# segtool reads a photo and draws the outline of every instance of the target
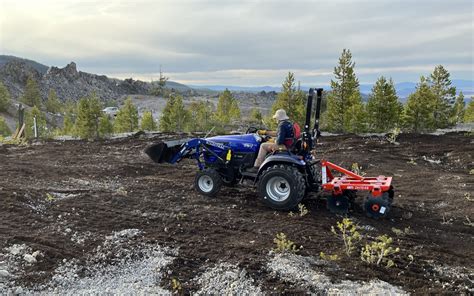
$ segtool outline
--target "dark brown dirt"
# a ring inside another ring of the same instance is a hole
[[[361,232],[372,237],[383,234],[391,235],[401,250],[396,259],[396,266],[389,269],[365,265],[356,255],[350,259],[343,255],[342,243],[330,232],[330,227],[342,219],[327,212],[324,199],[311,199],[304,202],[311,214],[291,217],[286,212],[276,212],[265,207],[258,201],[255,189],[246,185],[223,189],[217,198],[211,199],[200,196],[192,188],[196,166],[191,160],[184,161],[177,165],[156,165],[141,152],[150,143],[173,136],[158,136],[153,138],[111,140],[102,142],[70,141],[62,142],[53,141],[24,147],[0,146],[0,249],[18,243],[24,243],[46,254],[39,263],[26,269],[19,281],[28,286],[48,281],[56,267],[65,259],[84,258],[111,232],[129,228],[137,228],[144,231],[143,241],[178,248],[179,255],[172,265],[163,285],[168,286],[171,278],[177,278],[188,293],[199,288],[190,280],[209,264],[225,261],[244,267],[268,292],[293,293],[304,292],[298,287],[272,277],[265,268],[276,233],[285,232],[296,244],[304,246],[299,254],[318,257],[321,251],[340,255],[339,270],[328,273],[333,279],[368,280],[378,278],[416,294],[468,292],[465,287],[472,285],[472,276],[456,278],[438,270],[436,266],[472,268],[474,264],[474,229],[467,219],[474,222],[474,175],[468,173],[474,168],[474,138],[470,135],[453,133],[441,136],[425,135],[400,135],[400,145],[394,145],[375,137],[340,136],[322,138],[317,150],[322,157],[346,167],[357,161],[367,175],[393,175],[396,192],[394,206],[388,219],[377,220],[367,219],[359,206],[350,216],[362,226],[370,226],[376,229]],[[91,232],[82,247],[56,231],[58,226],[80,233]],[[392,229],[404,229],[410,227],[408,234],[397,236]],[[48,200],[47,194],[69,196],[63,199]],[[359,193],[360,200],[365,193]]]

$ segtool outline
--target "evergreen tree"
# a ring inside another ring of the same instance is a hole
[[[46,117],[44,113],[36,106],[32,107],[29,112],[25,112],[25,130],[24,130],[26,138],[33,138],[34,136],[34,119],[36,116],[36,124],[38,133],[38,137],[44,137],[48,136],[48,130]]]
[[[10,94],[8,90],[3,84],[4,83],[0,82],[0,112],[5,111],[7,111],[10,104],[11,100]]]
[[[453,113],[452,106],[454,104],[456,92],[456,88],[452,86],[449,72],[441,65],[437,65],[430,77],[431,88],[437,100],[434,112],[434,118],[437,128],[444,128],[449,126],[452,113]]]
[[[350,104],[345,113],[344,122],[344,131],[351,133],[361,133],[367,131],[367,114],[366,109],[364,105],[361,101],[359,94],[354,94],[354,97],[349,99],[354,102]]]
[[[459,123],[462,123],[464,119],[464,111],[465,105],[464,100],[464,96],[462,92],[462,90],[456,99],[456,101],[453,107],[453,113],[452,124],[455,125]]]
[[[78,136],[85,139],[99,138],[99,120],[102,115],[100,99],[94,93],[91,96],[81,99],[78,104],[77,109],[77,117],[75,123],[75,131]]]
[[[171,111],[171,117],[174,123],[175,127],[174,131],[180,132],[185,131],[187,123],[189,119],[190,115],[188,110],[186,110],[183,101],[183,97],[180,95],[175,95],[176,97],[173,107]]]
[[[160,119],[160,130],[164,132],[181,132],[188,128],[187,124],[191,116],[190,112],[186,109],[184,105],[182,96],[173,94],[169,98],[165,107],[162,115]]]
[[[27,82],[25,87],[25,91],[22,97],[21,96],[21,101],[27,105],[32,107],[34,106],[41,107],[41,96],[39,87],[36,81],[31,77],[27,78]]]
[[[99,133],[100,137],[106,137],[112,134],[114,129],[112,122],[109,116],[105,114],[104,114],[100,117],[99,122]]]
[[[190,119],[187,128],[188,131],[199,131],[203,132],[208,131],[212,128],[213,124],[213,120],[212,120],[214,105],[208,101],[204,102],[203,100],[198,102],[192,102],[189,107],[189,113]]]
[[[4,118],[0,116],[0,136],[9,136],[11,135],[11,131],[6,122]]]
[[[390,130],[398,125],[401,112],[403,108],[402,104],[398,100],[392,79],[387,81],[385,77],[381,76],[376,82],[372,89],[372,91],[367,104],[367,120],[369,124],[369,130],[376,132],[382,132]]]
[[[132,99],[130,97],[125,100],[124,106],[119,110],[115,119],[114,126],[114,130],[119,133],[126,132],[132,132],[136,131],[139,127],[139,119],[137,107],[132,103]]]
[[[62,107],[60,102],[54,89],[50,89],[46,103],[45,102],[46,111],[51,113],[56,114],[60,112]]]
[[[163,132],[169,132],[173,131],[174,127],[174,123],[172,117],[172,110],[176,100],[176,97],[172,95],[168,99],[162,114],[159,125],[160,125],[160,130]]]
[[[282,91],[278,93],[277,98],[274,104],[272,105],[271,114],[272,116],[279,109],[284,109],[291,121],[299,123],[301,126],[304,124],[305,116],[305,93],[295,86],[295,80],[294,73],[289,72],[284,81],[282,85]],[[270,121],[272,127],[276,126],[276,122],[273,120]]]
[[[404,126],[410,130],[417,132],[427,130],[431,130],[436,128],[436,124],[434,115],[434,111],[436,110],[438,99],[431,89],[426,78],[422,76],[415,92],[409,96],[403,114],[403,118]]]
[[[474,97],[471,97],[471,99],[464,112],[464,122],[469,123],[474,122]]]
[[[251,110],[250,119],[251,122],[257,124],[261,124],[262,122],[263,116],[259,109],[255,107]]]
[[[359,83],[354,71],[355,64],[352,60],[352,56],[350,50],[344,49],[339,60],[339,65],[334,68],[335,80],[331,80],[331,86],[332,90],[327,99],[327,111],[325,116],[329,130],[337,132],[341,132],[345,130],[350,131],[360,131],[364,126],[364,109],[362,105],[359,87]],[[360,112],[355,114],[352,112]]]
[[[141,130],[148,131],[154,131],[158,128],[157,127],[156,123],[153,117],[153,115],[151,111],[145,111],[142,116],[141,123]]]
[[[225,125],[230,123],[233,121],[240,119],[241,115],[237,100],[233,97],[230,91],[227,88],[219,97],[217,106],[217,110],[215,114],[216,119],[221,125]]]
[[[158,82],[156,84],[152,82],[152,89],[150,90],[150,94],[153,95],[158,96],[162,95],[164,96],[166,92],[166,84],[169,79],[169,77],[164,76],[163,72],[160,65],[160,74]]]
[[[75,130],[74,130],[76,114],[77,113],[76,109],[77,109],[76,103],[71,100],[68,100],[62,107],[62,111],[64,115],[63,128],[61,132],[62,134],[67,135],[75,135]]]

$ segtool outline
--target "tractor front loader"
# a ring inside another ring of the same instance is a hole
[[[245,134],[218,136],[203,138],[197,138],[167,142],[162,142],[149,146],[145,151],[154,162],[175,164],[185,158],[190,158],[196,160],[198,168],[193,187],[204,196],[215,196],[222,186],[233,186],[248,180],[257,187],[258,194],[262,202],[271,208],[279,210],[293,210],[311,192],[328,193],[327,202],[328,209],[333,212],[343,214],[347,213],[356,196],[356,191],[368,191],[369,193],[364,205],[365,210],[368,216],[375,218],[386,216],[390,209],[394,194],[391,177],[363,177],[325,160],[317,159],[313,153],[320,134],[319,125],[321,103],[323,89],[309,90],[306,106],[306,112],[305,123],[301,138],[296,141],[291,149],[276,151],[268,155],[256,173],[247,172],[246,169],[253,166],[261,144],[270,139],[257,133],[258,129],[250,126]],[[311,123],[313,100],[316,93],[316,108],[314,116],[314,124],[311,130]],[[339,176],[333,176],[337,172]]]

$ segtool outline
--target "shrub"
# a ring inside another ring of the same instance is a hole
[[[299,205],[298,203],[298,208],[300,216],[301,217],[302,217],[308,214],[309,212],[309,210],[304,206],[306,205],[304,205],[300,203]]]
[[[394,266],[394,262],[390,257],[399,252],[399,248],[393,248],[392,245],[393,239],[385,234],[381,236],[377,237],[375,241],[370,244],[366,244],[362,249],[361,254],[361,260],[369,264],[374,264],[378,266],[381,264],[385,264],[385,267],[388,268]]]
[[[333,225],[331,228],[331,232],[338,237],[344,242],[344,250],[347,256],[350,256],[354,249],[357,242],[361,240],[361,236],[358,230],[358,226],[354,222],[348,218],[344,218],[341,222],[337,222],[337,229]]]
[[[284,252],[294,253],[298,252],[298,250],[295,244],[291,240],[287,239],[287,236],[283,233],[278,233],[274,239],[274,243],[276,244],[276,248],[272,250],[278,253],[286,253]]]

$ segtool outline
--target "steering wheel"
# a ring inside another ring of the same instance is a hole
[[[249,126],[245,133],[248,134],[257,133],[258,129],[259,130],[258,128],[253,126]]]

